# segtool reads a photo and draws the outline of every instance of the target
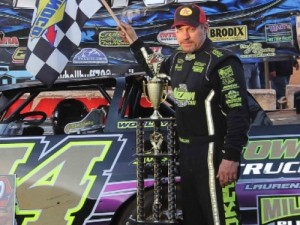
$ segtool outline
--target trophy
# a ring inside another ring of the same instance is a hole
[[[165,74],[159,73],[161,65],[164,59],[161,54],[148,54],[145,48],[142,48],[141,50],[148,66],[152,73],[153,77],[146,82],[143,83],[143,91],[146,96],[147,101],[151,103],[154,109],[153,114],[148,118],[141,118],[137,119],[136,136],[137,177],[137,202],[136,217],[131,217],[130,219],[133,225],[142,225],[159,224],[164,225],[166,224],[179,225],[177,216],[176,197],[176,161],[177,155],[175,147],[175,118],[163,118],[158,111],[159,105],[166,100],[168,92],[168,83],[169,77]],[[153,174],[153,201],[152,205],[151,216],[148,216],[145,209],[146,205],[146,201],[145,180],[146,158],[151,158],[151,167]],[[151,149],[145,149],[145,140],[146,142],[145,134],[149,134],[149,127],[146,125],[149,121],[153,122],[153,132],[150,131],[150,136],[149,140],[151,145]],[[163,182],[164,172],[167,168],[167,183]],[[164,131],[160,130],[162,122],[164,125]],[[167,164],[161,164],[167,160]],[[165,193],[167,193],[167,199],[165,199]],[[144,131],[147,127],[147,132]]]
[[[153,114],[149,117],[152,119],[158,119],[162,118],[162,117],[158,110],[160,104],[165,101],[167,97],[168,87],[168,80],[164,78],[168,78],[169,77],[165,74],[159,73],[162,61],[164,60],[162,56],[159,54],[149,54],[147,53],[145,48],[141,48],[142,52],[150,69],[153,73],[153,77],[146,83],[144,81],[143,86],[143,90],[147,100],[149,101],[154,109],[154,110]]]

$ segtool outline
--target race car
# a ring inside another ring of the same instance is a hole
[[[151,221],[153,214],[152,206],[154,199],[154,159],[151,155],[151,136],[154,124],[150,117],[154,111],[143,88],[148,77],[142,73],[65,80],[58,79],[51,88],[37,81],[30,81],[18,84],[0,86],[0,136],[0,167],[1,175],[16,175],[16,223],[20,225],[30,224],[83,225],[119,225],[130,224],[137,216],[137,177],[138,163],[136,151],[137,133],[139,122],[144,119],[143,148],[149,156],[144,158],[144,190],[145,218]],[[249,133],[249,142],[243,153],[240,176],[237,182],[237,193],[243,218],[243,224],[299,224],[300,213],[299,209],[300,183],[299,141],[300,135],[299,115],[294,109],[278,111],[267,112],[273,122],[270,126],[253,124]],[[161,158],[161,201],[162,205],[160,217],[161,221],[168,221],[169,213],[167,204],[168,198],[168,189],[167,158]],[[176,221],[182,220],[180,184],[177,156],[180,149],[174,144],[176,204]],[[167,91],[165,100],[160,104],[159,111],[163,119],[172,120],[174,116],[173,99]],[[166,124],[161,122],[159,130],[164,136],[167,132]],[[287,120],[292,114],[295,119],[293,124],[287,124],[283,118]],[[163,152],[167,146],[165,137],[161,146]]]
[[[17,224],[103,224],[126,224],[130,216],[136,215],[136,170],[137,160],[135,156],[135,147],[137,120],[143,118],[147,118],[154,112],[143,92],[144,75],[135,74],[133,75],[117,75],[91,79],[58,80],[50,89],[38,81],[27,82],[20,84],[1,86],[0,107],[1,114],[0,131],[1,135],[0,142],[1,174],[11,175],[16,174],[17,178],[16,187],[16,197],[17,201],[16,216]],[[151,216],[150,211],[153,199],[153,191],[152,158],[145,158],[146,165],[145,182],[146,193],[145,206],[147,218]],[[175,117],[171,99],[167,100],[160,107],[160,114],[167,118]],[[154,123],[150,121],[145,121],[145,151],[150,150],[149,136]],[[180,217],[181,211],[178,206],[178,214]],[[167,208],[162,208],[164,215]],[[164,123],[160,129],[164,130]],[[164,196],[162,202],[167,200]],[[163,187],[163,192],[168,191]]]

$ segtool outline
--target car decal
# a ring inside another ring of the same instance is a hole
[[[34,224],[51,224],[62,225],[85,224],[84,220],[94,211],[109,180],[113,169],[126,143],[126,139],[122,139],[122,135],[91,135],[87,136],[68,136],[57,142],[57,144],[51,147],[49,145],[49,137],[32,139],[11,138],[7,139],[1,138],[0,151],[3,156],[0,160],[1,167],[1,171],[8,174],[17,174],[17,206],[16,215],[23,217],[21,225]],[[98,199],[92,203],[87,200],[91,198]]]

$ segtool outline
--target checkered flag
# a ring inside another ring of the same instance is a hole
[[[44,1],[36,0],[36,6],[34,10],[32,24],[28,40],[27,52],[25,60],[26,69],[39,80],[48,86],[52,86],[55,81],[60,75],[64,69],[73,53],[79,45],[81,40],[81,30],[85,22],[95,14],[102,6],[98,0],[52,0]]]

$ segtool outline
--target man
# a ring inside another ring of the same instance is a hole
[[[297,60],[295,59],[289,59],[291,60],[287,60],[272,62],[269,63],[269,74],[273,90],[274,88],[276,92],[277,105],[276,108],[284,108],[284,103],[286,103],[286,85],[288,85],[290,80],[290,78],[293,73],[293,67],[295,67],[297,71],[299,69],[299,65]]]
[[[199,6],[194,4],[181,6],[175,12],[173,28],[175,28],[176,36],[181,49],[163,61],[160,72],[168,74],[171,78],[171,83],[176,104],[176,120],[180,144],[180,164],[183,199],[183,216],[185,225],[241,224],[235,190],[235,183],[238,177],[239,163],[242,149],[248,139],[249,119],[246,96],[246,89],[242,65],[238,58],[228,50],[215,48],[212,43],[207,37],[208,26],[205,13]],[[134,30],[130,25],[122,23],[118,29],[121,38],[131,42],[130,47],[139,63],[151,76],[152,72],[145,60],[142,49],[146,49],[150,55],[151,50],[138,38]]]
[[[261,85],[259,73],[260,73],[258,63],[246,63],[244,64],[243,65],[245,78],[246,84],[247,89],[260,89],[261,87]]]

